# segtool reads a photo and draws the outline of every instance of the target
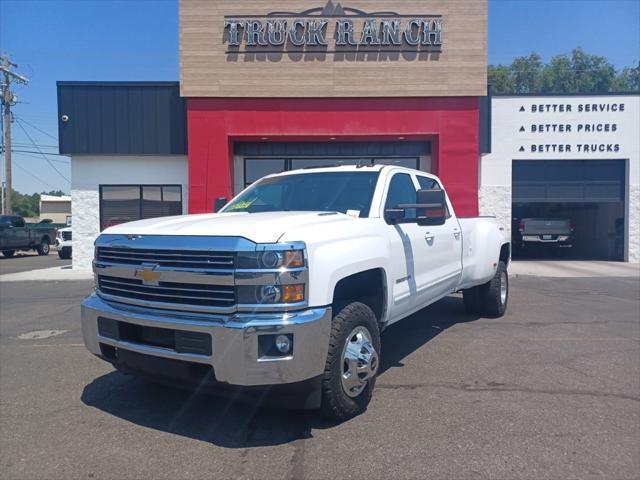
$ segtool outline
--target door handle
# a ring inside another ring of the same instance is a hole
[[[429,242],[433,241],[435,237],[435,235],[430,233],[431,232],[427,232],[425,235],[425,239]]]

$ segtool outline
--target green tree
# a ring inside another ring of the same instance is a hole
[[[615,92],[628,92],[633,91],[635,92],[640,91],[640,65],[635,68],[625,67],[615,78],[612,85],[611,90]]]
[[[575,77],[570,57],[566,55],[558,55],[553,57],[549,63],[544,68],[542,75],[541,93],[575,93]]]
[[[39,214],[39,201],[40,195],[36,193],[30,195],[28,194],[23,194],[15,190],[12,190],[12,209],[14,214],[26,217],[37,217]]]
[[[39,208],[41,194],[48,195],[59,196],[66,195],[63,191],[59,190],[30,194],[23,194],[15,190],[12,190],[12,209],[14,214],[17,215],[28,218],[34,217],[38,217],[40,213]]]
[[[511,65],[511,73],[513,84],[513,93],[520,94],[530,94],[540,92],[542,80],[543,65],[541,57],[536,53],[531,53],[530,55],[516,58]]]
[[[488,67],[488,78],[492,88],[492,92],[496,94],[506,94],[513,93],[514,89],[510,66],[500,65],[494,66],[490,65]]]
[[[547,64],[543,64],[540,56],[535,53],[517,58],[508,66],[500,65],[488,67],[488,78],[493,87],[494,94],[557,94],[580,93],[605,93],[615,91],[640,91],[640,68],[624,68],[617,74],[614,67],[605,57],[589,54],[580,48],[576,48],[569,54],[555,55]]]

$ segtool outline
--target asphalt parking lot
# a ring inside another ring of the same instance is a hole
[[[383,336],[383,368],[370,409],[362,415],[342,424],[328,423],[313,413],[270,410],[151,385],[121,374],[88,353],[82,344],[79,322],[79,302],[91,289],[91,281],[0,283],[0,470],[2,478],[319,478],[482,478],[515,479],[603,478],[636,479],[640,470],[640,287],[639,278],[547,278],[520,276],[513,278],[509,312],[503,319],[476,318],[464,314],[460,298],[450,297],[387,330]]]
[[[35,252],[16,252],[15,257],[7,258],[0,254],[0,275],[13,273],[24,272],[36,269],[42,269],[60,266],[67,266],[71,265],[71,259],[65,260],[60,259],[55,248],[52,248],[50,254],[46,256],[40,256]]]

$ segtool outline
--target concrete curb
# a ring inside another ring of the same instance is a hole
[[[43,269],[39,269],[0,275],[0,283],[34,281],[70,281],[89,280],[93,278],[93,272],[90,270],[74,270],[69,266],[62,266]]]

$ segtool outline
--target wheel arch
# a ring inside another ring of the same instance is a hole
[[[499,261],[500,261],[504,262],[506,266],[508,266],[510,262],[511,258],[511,243],[507,242],[502,245],[500,250],[499,257]]]
[[[358,301],[363,303],[370,307],[374,313],[380,325],[384,323],[387,312],[388,293],[387,282],[387,274],[384,268],[380,267],[376,267],[348,275],[337,281],[333,290],[332,299],[332,305],[336,306],[345,304],[354,301]]]

